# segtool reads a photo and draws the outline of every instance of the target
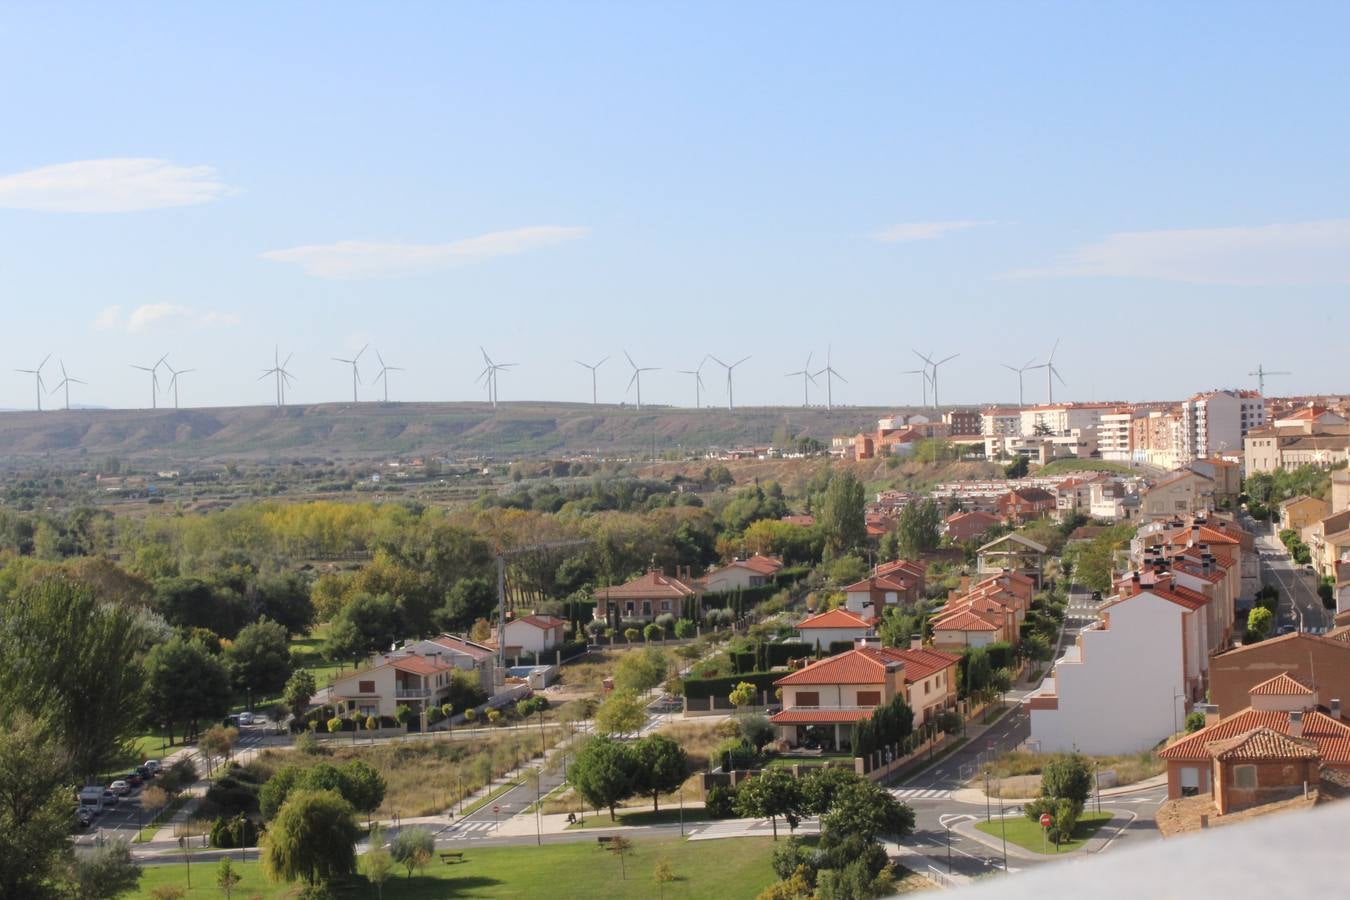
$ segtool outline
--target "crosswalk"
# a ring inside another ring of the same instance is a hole
[[[449,838],[462,838],[467,839],[477,837],[485,837],[491,835],[496,826],[493,822],[482,821],[456,823],[448,827],[443,834]]]
[[[890,792],[900,800],[912,799],[943,799],[951,797],[952,791],[948,789],[935,789],[912,788],[908,789],[895,789]]]

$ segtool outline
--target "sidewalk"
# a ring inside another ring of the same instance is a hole
[[[1163,773],[1135,783],[1113,788],[1102,789],[1099,796],[1104,799],[1167,786],[1167,775]],[[984,805],[988,801],[997,803],[998,797],[989,797],[982,788],[975,787],[955,789],[950,795],[952,800],[964,803]],[[1005,798],[1003,803],[1020,803],[1035,799],[1033,796],[1028,798]]]

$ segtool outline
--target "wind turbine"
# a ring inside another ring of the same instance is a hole
[[[695,409],[701,408],[701,390],[706,388],[701,378],[701,370],[709,358],[706,354],[695,370],[677,370],[679,374],[685,374],[694,376],[696,391],[696,398]]]
[[[498,399],[497,386],[497,375],[499,371],[515,366],[515,363],[509,363],[497,364],[487,355],[484,349],[480,345],[480,351],[486,364],[478,379],[487,386],[490,401],[494,409],[497,408]]]
[[[51,393],[64,389],[65,407],[66,411],[70,410],[69,391],[69,386],[71,383],[80,384],[87,384],[87,382],[70,377],[64,368],[63,361],[59,361],[62,377],[61,381],[52,389]]]
[[[640,376],[643,372],[660,370],[656,367],[639,367],[625,349],[624,354],[633,369],[633,375],[625,392],[636,384],[636,409],[641,410],[641,389]]]
[[[927,367],[917,370],[905,370],[900,374],[918,374],[922,376],[922,388],[923,406],[927,408],[928,404],[927,394],[928,390],[929,378]]]
[[[359,383],[358,361],[361,356],[369,346],[368,342],[352,359],[346,359],[333,357],[332,360],[351,365],[352,369],[353,383],[353,403],[359,402],[357,390]]]
[[[276,401],[278,408],[283,407],[285,402],[285,389],[292,379],[292,375],[287,371],[286,366],[294,354],[289,354],[285,361],[281,361],[279,357],[279,349],[274,349],[274,367],[264,370],[262,375],[259,379],[260,381],[271,375],[276,377]]]
[[[150,373],[152,380],[152,409],[157,408],[157,396],[159,392],[159,386],[157,374],[158,368],[164,363],[167,358],[167,353],[150,367],[146,367],[138,365],[132,364],[133,368]]]
[[[1005,368],[1018,374],[1019,390],[1019,407],[1024,406],[1023,376],[1026,371],[1034,368],[1034,358],[1019,368],[1006,364],[1000,364]]]
[[[592,378],[592,404],[598,406],[596,380],[596,374],[598,369],[610,357],[606,356],[598,362],[594,364],[589,364],[576,359],[575,362],[579,365],[590,370]]]
[[[728,401],[728,409],[734,409],[733,373],[735,368],[739,366],[751,358],[750,356],[746,356],[735,363],[729,365],[710,353],[708,357],[726,369],[726,381]]]
[[[928,356],[914,350],[913,352],[923,360],[931,371],[930,378],[933,390],[933,408],[936,410],[939,406],[938,383],[938,370],[940,366],[958,357],[961,354],[953,354],[941,360],[935,362]]]
[[[1264,381],[1267,376],[1279,376],[1292,375],[1292,372],[1284,371],[1273,371],[1265,370],[1263,365],[1259,364],[1256,370],[1248,373],[1249,376],[1258,377],[1258,391],[1263,397],[1265,396]]]
[[[1048,403],[1053,403],[1053,380],[1058,379],[1062,385],[1066,384],[1053,364],[1054,355],[1057,350],[1059,339],[1057,339],[1048,358],[1047,363],[1031,367],[1032,368],[1043,368],[1047,370],[1047,391]]]
[[[41,376],[41,371],[50,358],[49,353],[35,369],[17,369],[14,371],[29,374],[35,375],[35,383],[37,402],[37,410],[41,412],[41,405],[42,391],[46,387]]]
[[[386,365],[381,356],[378,350],[376,350],[376,355],[380,365],[380,370],[374,380],[376,382],[383,382],[383,402],[388,404],[388,378],[387,373],[393,371],[404,371],[403,367],[391,367]]]
[[[179,377],[184,374],[195,372],[195,369],[175,370],[165,361],[165,367],[171,374],[171,378],[167,389],[173,392],[175,410],[179,408],[179,395],[178,391]]]
[[[809,352],[803,369],[794,372],[786,373],[785,377],[789,377],[802,376],[803,382],[803,407],[809,407],[809,385],[815,383],[814,378],[810,371],[810,365],[812,354]]]
[[[847,384],[847,381],[845,378],[832,368],[831,359],[831,346],[827,344],[827,363],[826,367],[814,373],[815,377],[825,373],[827,382],[827,410],[832,410],[832,378],[838,377]]]

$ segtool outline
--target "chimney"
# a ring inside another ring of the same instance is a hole
[[[1292,738],[1301,738],[1303,733],[1303,712],[1299,710],[1289,712],[1289,733]]]
[[[1329,709],[1330,717],[1335,720],[1340,720],[1341,716],[1341,702],[1339,698],[1334,698],[1329,701]]]
[[[911,636],[910,645],[910,650],[918,650],[922,649],[922,635],[916,634]],[[1340,701],[1333,701],[1333,703],[1338,705]]]

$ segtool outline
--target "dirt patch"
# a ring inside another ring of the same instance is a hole
[[[1030,799],[1040,796],[1041,778],[1040,774],[1011,776],[1006,778],[991,780],[989,788],[989,795],[995,798],[1012,799]],[[972,785],[983,787],[982,780]]]
[[[1319,801],[1319,793],[1314,789],[1308,798],[1299,797],[1284,801],[1266,804],[1219,817],[1211,796],[1207,795],[1170,800],[1163,804],[1154,818],[1162,837],[1168,837],[1201,830],[1201,816],[1208,816],[1208,827],[1215,828],[1239,823],[1263,816],[1313,808]]]

